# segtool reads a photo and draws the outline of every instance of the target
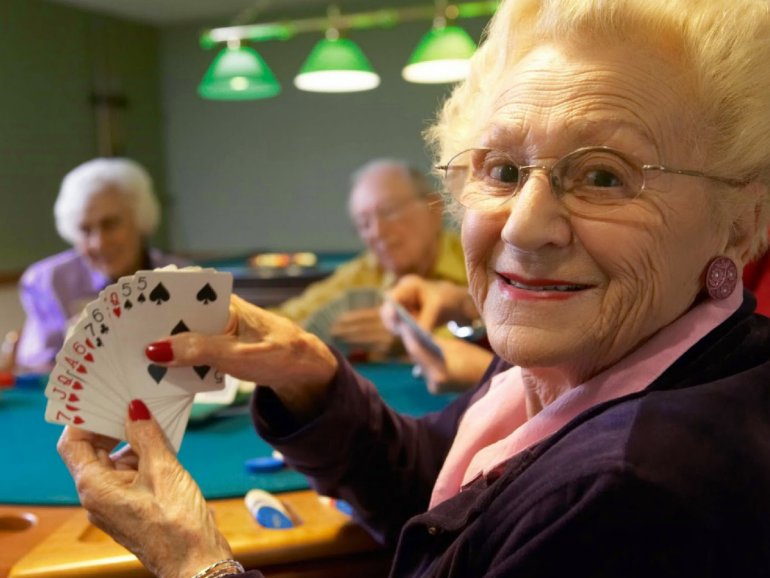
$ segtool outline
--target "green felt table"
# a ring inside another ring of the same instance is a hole
[[[0,477],[0,504],[74,505],[78,503],[73,482],[56,451],[55,446],[62,427],[44,422],[45,397],[41,389],[11,389],[0,394],[0,461],[3,465]],[[271,473],[253,474],[246,471],[243,463],[250,458],[269,455],[272,450],[254,431],[246,407],[228,409],[225,416],[211,418],[188,429],[178,458],[197,481],[206,497],[212,499],[242,496],[251,488],[261,488],[274,493],[308,488],[307,480],[300,473],[287,469]],[[412,415],[420,415],[443,408],[452,398],[428,394],[423,380],[412,377],[410,364],[361,364],[356,368],[377,386],[386,402],[396,410]]]

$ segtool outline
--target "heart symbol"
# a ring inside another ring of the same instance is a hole
[[[94,346],[92,342],[87,337],[86,342],[86,344],[89,348],[94,349]]]
[[[85,422],[84,421],[80,416],[75,416],[73,422],[75,425],[79,425]]]
[[[79,401],[79,400],[78,396],[74,394],[70,394],[68,398],[69,401],[75,402]]]
[[[84,359],[90,362],[93,362],[94,360],[94,359],[91,353],[87,353],[84,357]]]
[[[83,388],[82,384],[80,382],[76,381],[75,381],[72,387],[75,390],[82,390]]]
[[[64,406],[70,411],[76,412],[79,411],[79,408],[75,406],[67,404]]]
[[[81,364],[77,369],[77,372],[82,373],[88,373],[86,368],[85,366]]]
[[[115,315],[115,316],[119,318],[121,314],[121,309],[118,307],[116,307],[112,310]]]
[[[166,367],[153,364],[149,364],[147,368],[149,375],[154,379],[156,383],[160,383],[167,371]]]

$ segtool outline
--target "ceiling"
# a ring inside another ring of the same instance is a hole
[[[166,26],[190,22],[198,22],[210,20],[212,26],[246,23],[284,18],[295,18],[305,16],[319,16],[326,13],[327,6],[334,3],[342,12],[367,11],[382,7],[405,6],[432,4],[433,0],[341,0],[84,0],[48,0],[48,1],[80,8],[86,10],[160,26]]]

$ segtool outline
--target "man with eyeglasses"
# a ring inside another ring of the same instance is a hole
[[[463,254],[458,234],[443,229],[443,204],[440,196],[421,172],[402,161],[387,159],[376,159],[363,166],[352,175],[348,208],[351,219],[368,250],[342,266],[329,277],[308,287],[301,295],[282,304],[276,311],[300,323],[308,319],[314,312],[352,289],[365,288],[387,289],[404,275],[415,274],[428,279],[445,280],[463,286],[467,285]],[[387,354],[394,347],[395,337],[383,326],[377,306],[342,313],[332,326],[332,334],[335,339],[347,344],[352,352],[367,352],[375,357]]]

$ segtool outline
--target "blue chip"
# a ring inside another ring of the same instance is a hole
[[[294,525],[292,521],[282,512],[277,509],[270,506],[260,506],[257,511],[255,516],[256,520],[262,527],[272,529],[279,529],[292,528]]]
[[[271,456],[264,456],[262,457],[257,457],[246,460],[244,464],[246,471],[253,473],[266,473],[278,471],[284,467],[284,461]]]
[[[44,389],[47,382],[46,376],[42,374],[31,373],[27,374],[17,375],[15,381],[15,387],[21,389],[32,389],[30,390]]]
[[[335,507],[341,512],[348,515],[352,515],[353,511],[352,506],[347,502],[343,500],[335,500]]]

